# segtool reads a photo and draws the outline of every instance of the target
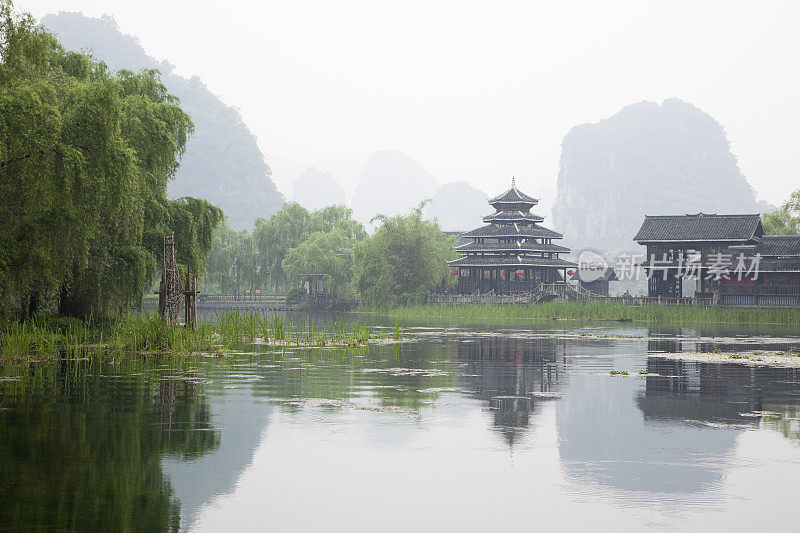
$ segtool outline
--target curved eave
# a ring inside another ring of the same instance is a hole
[[[506,210],[516,210],[520,209],[524,210],[528,210],[532,208],[538,204],[538,201],[533,201],[529,202],[516,200],[514,201],[489,201],[490,205],[499,211]]]
[[[519,223],[524,222],[539,223],[544,221],[544,217],[537,215],[528,213],[503,211],[504,212],[488,215],[483,217],[483,221],[486,223],[490,223],[494,222],[511,224],[512,223]]]
[[[539,227],[521,226],[511,225],[507,226],[487,225],[462,234],[462,238],[505,238],[512,237],[541,238],[560,239],[564,236],[550,229]]]
[[[484,244],[476,243],[467,243],[454,247],[455,251],[462,253],[470,252],[477,253],[506,252],[526,253],[531,252],[556,253],[570,253],[569,248],[552,244],[527,244],[505,243],[488,243]]]
[[[525,257],[509,257],[505,258],[499,257],[492,257],[478,258],[467,256],[448,262],[448,265],[455,267],[538,267],[563,268],[577,268],[577,264],[572,262],[560,259],[537,258]]]
[[[489,204],[498,203],[529,203],[532,205],[538,204],[538,199],[532,197],[518,190],[516,186],[513,184],[511,188],[499,195],[489,200]]]

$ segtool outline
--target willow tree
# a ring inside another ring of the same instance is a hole
[[[321,231],[312,233],[296,247],[289,250],[283,262],[283,267],[289,279],[298,282],[309,276],[322,276],[328,293],[335,297],[342,297],[348,288],[352,277],[351,263],[352,257],[352,242],[339,228],[331,231]]]
[[[54,36],[37,27],[31,15],[14,13],[9,0],[0,0],[0,241],[0,310],[16,309],[23,318],[46,304],[67,315],[117,312],[139,303],[153,276],[163,233],[182,230],[185,236],[186,261],[200,262],[211,244],[211,233],[222,214],[204,201],[169,202],[165,187],[176,171],[193,127],[190,118],[162,85],[157,71],[110,73],[105,65],[83,54],[64,51]]]

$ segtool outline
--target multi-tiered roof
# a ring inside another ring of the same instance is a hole
[[[559,254],[570,252],[569,248],[553,244],[553,240],[563,239],[563,235],[539,225],[545,218],[530,212],[531,208],[538,204],[538,200],[520,191],[512,178],[512,187],[505,192],[489,200],[495,212],[482,218],[487,225],[462,234],[462,240],[469,241],[454,248],[462,257],[449,263],[452,267],[538,267],[569,268],[576,267],[576,264],[559,258]]]

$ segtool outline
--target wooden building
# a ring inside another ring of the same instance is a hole
[[[449,263],[453,269],[452,273],[458,276],[457,292],[463,294],[493,292],[498,295],[532,291],[539,282],[562,282],[567,279],[567,271],[576,269],[576,264],[560,258],[559,255],[569,253],[569,249],[552,242],[564,238],[561,234],[540,225],[544,218],[529,212],[539,201],[519,191],[513,179],[511,188],[489,201],[495,212],[483,218],[486,225],[461,235],[462,243],[454,248],[462,257]]]
[[[684,281],[695,283],[695,297],[719,297],[719,303],[746,305],[798,305],[800,293],[800,236],[765,236],[759,214],[723,215],[699,213],[695,215],[671,216],[647,216],[633,241],[647,247],[647,256],[643,266],[649,275],[648,292],[650,296],[677,297],[682,295]]]
[[[614,270],[615,269],[608,267],[600,276],[591,276],[591,279],[583,279],[580,268],[578,269],[576,275],[572,278],[578,280],[580,286],[584,289],[593,294],[603,296],[609,296],[610,292],[610,282],[619,280]]]

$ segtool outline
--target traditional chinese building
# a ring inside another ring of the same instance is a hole
[[[462,243],[454,248],[462,257],[449,263],[458,279],[457,292],[464,294],[479,292],[484,293],[492,291],[496,294],[505,294],[530,291],[540,283],[562,282],[567,279],[567,271],[575,269],[578,265],[560,258],[559,255],[569,253],[569,249],[552,242],[564,238],[561,234],[540,225],[544,218],[530,212],[531,208],[537,204],[537,200],[518,190],[513,179],[511,188],[488,202],[496,211],[482,219],[488,224],[461,235]]]
[[[610,282],[619,280],[613,268],[608,267],[601,272],[589,272],[591,273],[582,272],[580,267],[573,278],[578,280],[580,286],[587,291],[593,294],[603,296],[609,296],[610,292]]]
[[[800,236],[765,236],[759,214],[739,215],[721,215],[699,213],[695,215],[671,216],[647,216],[633,240],[647,247],[647,256],[643,265],[649,277],[648,292],[650,296],[679,297],[683,294],[683,281],[695,283],[695,297],[719,297],[720,303],[747,305],[797,305],[800,292]]]

